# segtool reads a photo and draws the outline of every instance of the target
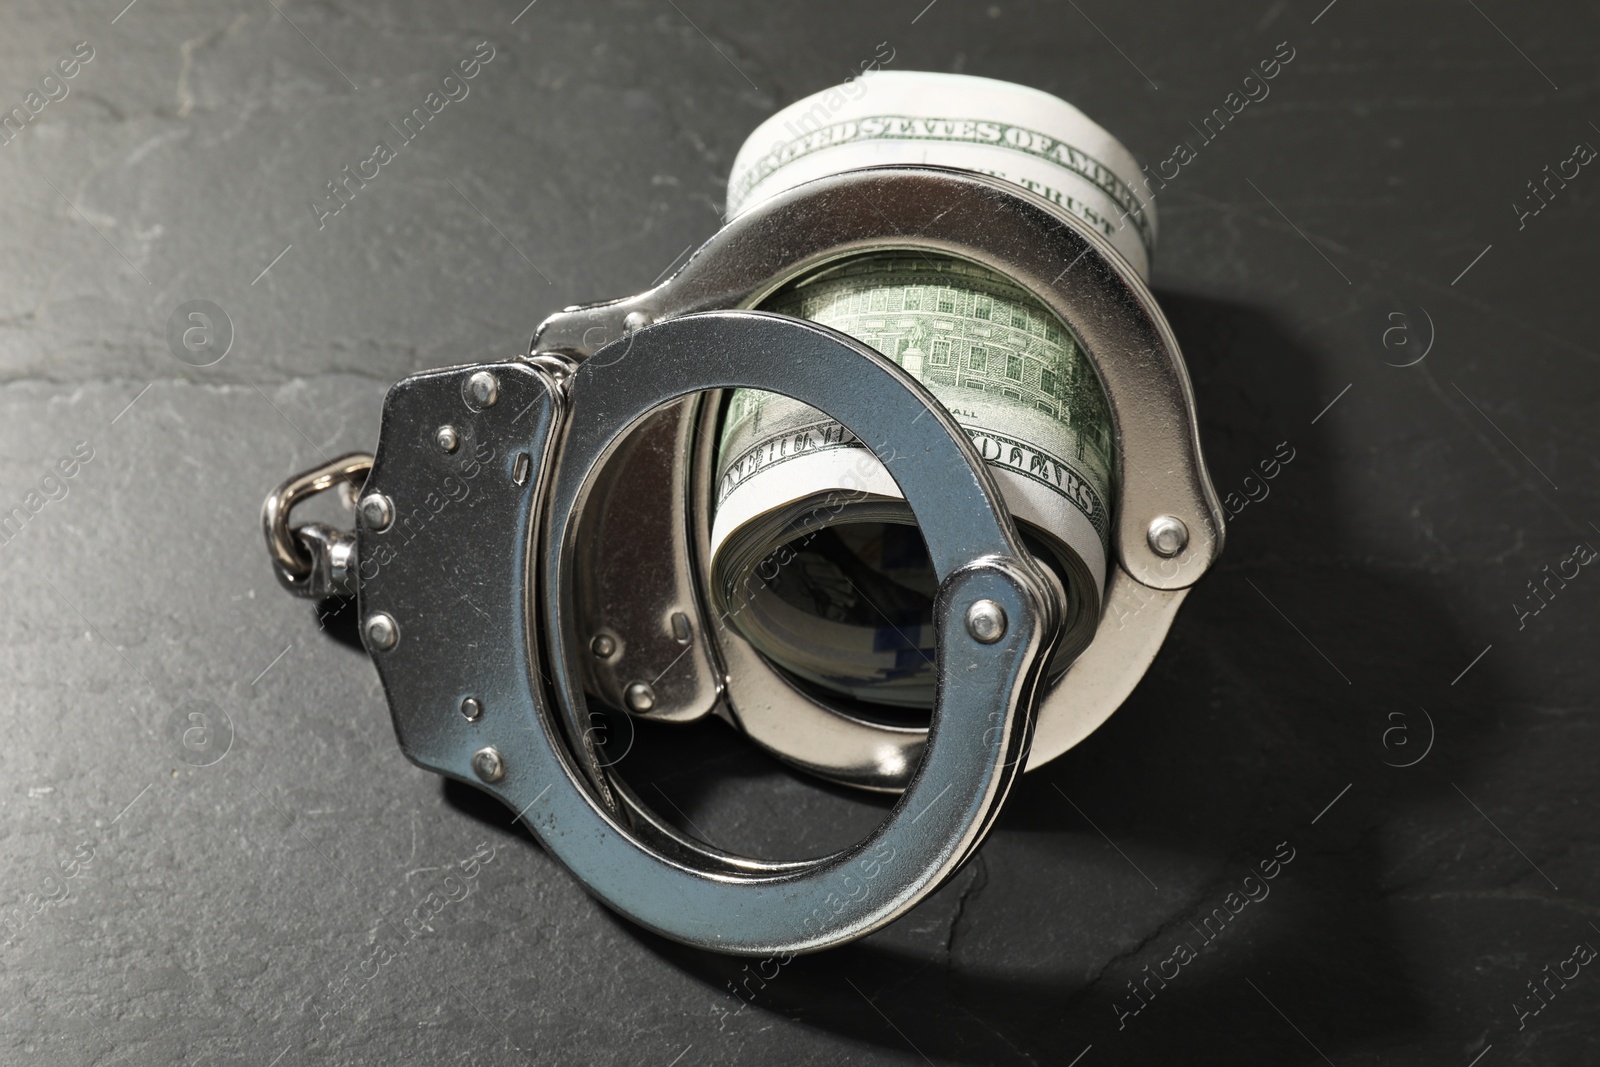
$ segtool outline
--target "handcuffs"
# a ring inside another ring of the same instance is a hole
[[[276,574],[289,592],[308,597],[355,597],[362,638],[381,677],[402,751],[416,764],[500,798],[592,894],[639,925],[686,944],[742,955],[811,951],[845,943],[894,921],[949,878],[984,840],[1017,777],[1078,744],[1119,706],[1153,659],[1186,592],[1221,552],[1225,521],[1201,456],[1192,390],[1175,338],[1143,280],[1099,233],[1043,197],[981,174],[920,165],[864,168],[811,181],[762,202],[728,223],[667,280],[636,296],[557,312],[539,326],[526,357],[414,374],[388,391],[376,455],[350,455],[290,480],[268,497],[262,516]],[[719,391],[738,387],[780,392],[820,409],[858,436],[887,465],[918,521],[937,575],[937,695],[929,729],[885,724],[827,704],[789,679],[708,610],[705,580],[712,449]],[[1095,639],[1059,679],[1042,676],[1063,615],[1061,585],[1024,550],[989,473],[959,425],[920,383],[865,344],[811,322],[750,309],[784,284],[845,258],[881,250],[911,250],[969,261],[1007,276],[1059,315],[1092,361],[1110,405],[1117,453],[1112,570]],[[715,714],[783,761],[837,783],[900,795],[887,819],[866,839],[834,855],[791,862],[737,856],[684,833],[651,811],[594,743],[589,700],[649,719],[684,722]],[[359,488],[355,531],[289,521],[302,498],[344,483]]]

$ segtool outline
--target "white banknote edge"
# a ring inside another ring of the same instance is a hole
[[[848,464],[842,462],[836,448],[786,459],[781,476],[750,477],[730,491],[717,506],[710,534],[710,554],[714,559],[723,544],[742,526],[773,510],[818,493],[837,492],[844,494],[865,493],[899,499],[905,498],[885,467],[864,448],[848,449],[856,454]],[[1104,589],[1108,559],[1100,537],[1086,516],[1046,486],[1013,471],[990,464],[988,469],[1013,517],[1049,531],[1077,553],[1087,567],[1096,589]]]

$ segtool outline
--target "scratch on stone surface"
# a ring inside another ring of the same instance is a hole
[[[981,853],[975,858],[974,865],[976,872],[966,888],[961,893],[947,933],[945,948],[947,957],[953,957],[954,946],[959,927],[965,915],[969,902],[975,901],[989,883],[989,874],[984,857]]]
[[[1037,1065],[1038,1061],[1031,1055],[1014,1044],[1005,1033],[967,1007],[958,1003],[949,1002],[955,1007],[996,1037],[1005,1045],[1007,1049],[1017,1055],[1025,1062],[1032,1065]]]
[[[132,151],[121,166],[125,169],[135,165],[156,148],[168,142],[189,136],[191,132],[187,129],[177,129],[166,131],[147,139]]]
[[[199,48],[209,46],[234,34],[251,18],[248,13],[241,12],[235,16],[225,28],[210,34],[184,40],[180,45],[181,64],[175,91],[177,107],[175,114],[178,119],[186,119],[195,107],[196,99],[189,85],[189,76],[193,67],[193,54]]]
[[[1557,705],[1538,703],[1513,702],[1505,704],[1507,710],[1519,710],[1532,714],[1563,719],[1574,716],[1580,717],[1575,724],[1588,729],[1592,724],[1588,717],[1592,711],[1592,706],[1579,704],[1575,705]]]
[[[1535,902],[1586,916],[1600,916],[1600,906],[1535,890],[1507,889],[1480,889],[1476,890],[1446,890],[1423,893],[1398,893],[1390,895],[1387,899],[1414,902],[1429,902],[1449,900]]]
[[[1158,924],[1156,928],[1138,941],[1130,948],[1110,957],[1073,993],[1069,996],[1063,1006],[1063,1012],[1070,1010],[1089,996],[1111,968],[1123,961],[1137,957],[1148,945],[1191,915],[1205,895],[1204,890],[1178,914]],[[1207,891],[1212,886],[1221,884],[1221,876],[1208,884]]]
[[[195,98],[188,84],[189,75],[192,67],[192,54],[195,47],[201,43],[200,38],[192,38],[181,42],[180,47],[181,64],[175,92],[177,103],[176,116],[181,119],[186,118],[192,112],[195,102]]]
[[[1244,856],[1243,850],[1237,850],[1218,864],[1215,874],[1204,882],[1182,907],[1157,924],[1155,928],[1130,948],[1112,956],[1096,969],[1080,988],[1068,997],[1063,1007],[1063,1012],[1070,1010],[1088,997],[1112,968],[1123,961],[1135,958],[1157,939],[1168,933],[1182,923],[1188,922],[1204,902],[1211,898],[1218,889],[1232,880],[1231,873]],[[1261,790],[1259,786],[1251,807],[1258,803]]]
[[[129,116],[127,112],[123,111],[117,104],[104,95],[85,91],[81,96],[85,100],[97,104],[105,110],[114,122],[125,122]]]

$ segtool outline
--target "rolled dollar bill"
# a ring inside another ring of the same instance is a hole
[[[888,713],[931,707],[934,696],[934,575],[910,509],[874,452],[829,417],[790,398],[738,389],[726,401],[715,462],[710,582],[715,611],[773,662],[810,687]],[[987,464],[1028,548],[1060,577],[1068,597],[1068,624],[1049,668],[1059,674],[1087,644],[1098,623],[1110,549],[1114,466],[1110,413],[1095,371],[1067,326],[1019,285],[976,264],[912,251],[888,252],[848,259],[778,291],[762,308],[819,322],[873,346],[923,383],[957,420]],[[782,110],[753,132],[736,160],[729,188],[729,215],[808,179],[882,163],[922,163],[987,172],[1038,192],[1097,228],[1143,273],[1154,236],[1154,216],[1133,191],[1137,167],[1125,149],[1069,105],[1037,91],[982,78],[883,71],[860,80],[853,96],[818,94]]]
[[[870,166],[922,164],[970,170],[1007,180],[1048,199],[1102,234],[1147,282],[1157,230],[1152,184],[1159,189],[1161,179],[1149,177],[1122,143],[1072,105],[1040,90],[993,79],[942,73],[879,70],[795,102],[764,121],[747,138],[736,157],[729,180],[726,213],[732,219],[757,202],[816,178]]]

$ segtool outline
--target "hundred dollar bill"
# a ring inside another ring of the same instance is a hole
[[[836,421],[797,401],[765,392],[738,390],[727,401],[716,460],[711,585],[716,607],[763,654],[793,675],[838,696],[905,708],[930,708],[934,694],[932,609],[937,583],[909,507],[874,454]],[[779,293],[762,306],[838,329],[876,348],[922,382],[953,415],[986,460],[1030,550],[1059,575],[1069,596],[1068,627],[1051,666],[1063,670],[1090,640],[1098,621],[1110,542],[1113,458],[1109,409],[1094,370],[1064,325],[1025,290],[982,267],[942,257],[890,252],[851,260]]]

